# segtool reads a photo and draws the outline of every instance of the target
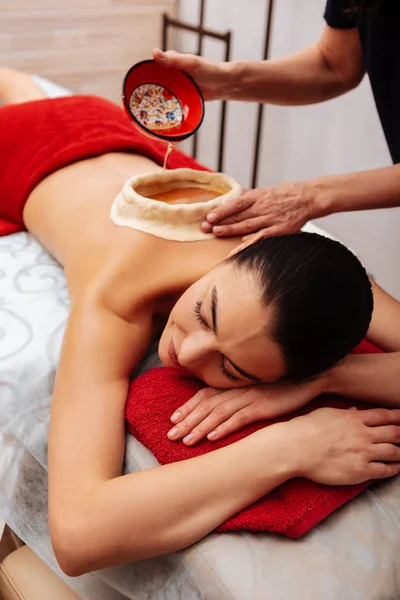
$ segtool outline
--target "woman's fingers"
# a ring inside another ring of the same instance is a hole
[[[381,443],[377,444],[373,444],[371,452],[371,461],[400,463],[400,448],[394,444],[388,443]]]
[[[188,416],[197,406],[202,401],[207,399],[216,393],[216,390],[213,388],[204,388],[196,394],[188,401],[180,407],[174,412],[170,418],[171,422],[175,424],[180,422]]]
[[[397,475],[400,471],[400,463],[394,463],[370,462],[368,470],[369,471],[368,475],[370,479],[379,479],[391,477]]]
[[[203,420],[196,426],[192,430],[188,435],[184,437],[183,442],[187,445],[194,445],[206,437],[212,441],[219,439],[229,432],[234,431],[253,421],[251,417],[252,413],[251,407],[243,406],[243,399],[238,397],[228,405],[224,403],[219,405],[210,413],[208,417]],[[225,423],[231,423],[225,434]],[[236,423],[236,428],[233,427]]]
[[[374,409],[369,409],[358,412],[363,421],[366,426],[372,427],[395,424],[393,425],[400,425],[400,409],[392,409],[376,408]]]
[[[374,443],[381,443],[400,444],[400,425],[386,425],[380,426],[372,427],[370,431],[371,436]]]
[[[207,436],[208,440],[215,441],[221,439],[232,433],[233,433],[252,423],[256,420],[253,407],[246,407],[238,411],[227,420],[214,428],[212,430]]]
[[[185,444],[186,442],[195,443],[202,439],[219,424],[228,418],[236,411],[246,405],[247,401],[244,393],[238,394],[236,389],[215,392],[206,397],[199,392],[192,400],[196,399],[196,396],[201,396],[195,407],[193,402],[190,405],[192,410],[187,411],[187,404],[182,407],[179,411],[182,415],[185,414],[168,433],[169,439],[176,441],[193,434],[190,438],[184,440]],[[207,418],[214,411],[212,420],[208,422]]]

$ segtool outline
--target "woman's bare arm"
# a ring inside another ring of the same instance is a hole
[[[146,316],[138,314],[134,323],[114,312],[97,296],[75,300],[65,335],[53,398],[49,443],[49,521],[53,547],[62,568],[70,575],[180,549],[200,539],[219,524],[293,475],[291,465],[295,458],[287,456],[290,451],[287,444],[270,437],[270,443],[261,444],[253,437],[204,457],[121,477],[125,442],[124,409],[130,373],[148,345],[151,328]]]
[[[386,354],[356,355],[349,355],[326,377],[327,391],[379,405],[400,408],[400,303],[374,282],[372,283],[374,298],[374,309],[371,324],[366,338],[386,352]]]
[[[383,439],[390,444],[378,444],[371,454],[372,437],[365,437],[364,460],[360,463],[359,431],[364,432],[366,415],[347,415],[348,410],[318,413],[283,424],[273,425],[223,449],[192,459],[121,477],[125,441],[124,408],[130,372],[141,357],[149,342],[151,327],[147,311],[131,320],[110,309],[108,303],[96,295],[77,299],[74,303],[66,331],[53,399],[49,444],[49,519],[52,542],[59,564],[68,575],[78,575],[89,571],[182,549],[199,540],[220,524],[288,479],[297,476],[307,476],[323,483],[353,483],[375,477],[385,477],[398,473],[400,452],[393,444],[393,429],[388,428]],[[400,424],[400,411],[381,411],[371,416],[374,425]],[[317,429],[325,439],[326,451],[322,457],[320,440],[309,433]],[[334,452],[337,437],[342,440],[345,430],[348,444]],[[390,446],[390,455],[381,453],[383,447]],[[397,461],[388,465],[376,461]],[[298,439],[295,445],[286,442]]]
[[[367,339],[386,352],[393,352],[400,351],[400,302],[393,297],[384,290],[375,282],[371,281],[374,299],[374,308],[371,323],[367,335]]]

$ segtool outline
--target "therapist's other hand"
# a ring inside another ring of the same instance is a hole
[[[314,198],[314,192],[311,185],[307,182],[290,182],[267,188],[260,188],[249,191],[237,198],[227,202],[212,210],[201,225],[202,232],[212,232],[219,237],[243,235],[244,246],[254,242],[258,239],[297,232],[313,216]]]
[[[205,58],[190,54],[183,54],[172,50],[164,52],[156,48],[153,52],[153,57],[155,61],[163,65],[181,70],[191,75],[199,87],[206,101],[224,99],[228,91],[227,82],[227,77],[224,77],[225,72],[229,69],[228,63],[217,63]]]
[[[169,439],[176,441],[182,440],[187,445],[191,446],[205,438],[211,441],[216,441],[254,422],[273,419],[301,408],[323,391],[324,380],[322,379],[296,385],[284,382],[280,382],[222,390],[214,388],[204,388],[178,409],[171,417],[171,421],[174,425],[168,434]]]

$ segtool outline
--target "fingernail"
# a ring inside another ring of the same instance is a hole
[[[179,433],[179,429],[177,427],[173,427],[167,434],[168,438],[172,439],[177,437]]]
[[[217,220],[217,216],[216,214],[211,212],[211,213],[208,214],[207,217],[208,222],[212,222],[211,223],[216,221]]]
[[[242,237],[242,241],[245,241],[249,239],[250,237],[250,235],[245,235],[247,236]]]
[[[183,438],[183,442],[186,444],[191,442],[190,441],[194,438],[193,433],[189,433],[188,435]]]
[[[224,229],[224,227],[220,226],[217,226],[213,227],[213,233],[219,234],[217,233],[223,233]]]
[[[212,231],[212,227],[211,224],[206,221],[203,221],[201,224],[201,226],[202,230],[208,232]]]
[[[218,434],[219,433],[215,430],[211,432],[207,435],[207,439],[212,440],[216,438]]]
[[[170,418],[171,422],[174,423],[178,422],[179,421],[181,417],[181,413],[180,411],[176,411]]]

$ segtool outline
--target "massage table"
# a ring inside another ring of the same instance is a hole
[[[400,477],[377,484],[337,511],[302,538],[294,540],[271,534],[232,533],[212,534],[184,551],[71,578],[62,573],[52,551],[47,522],[47,437],[52,390],[69,304],[64,274],[60,266],[29,233],[18,233],[0,239],[0,517],[26,545],[0,561],[0,587],[7,598],[54,600],[79,598],[89,600],[286,600],[395,600],[400,597]],[[157,465],[153,455],[131,435],[127,439],[124,472],[133,472]],[[154,345],[134,375],[160,365]],[[37,78],[49,95],[64,95],[66,91],[53,84]],[[41,592],[39,582],[46,585],[46,580],[52,592]],[[315,227],[309,223],[307,230],[316,231]]]

